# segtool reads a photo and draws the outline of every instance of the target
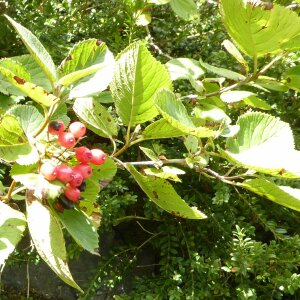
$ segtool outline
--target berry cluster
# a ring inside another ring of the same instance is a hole
[[[86,186],[85,180],[91,176],[93,172],[92,167],[88,164],[90,163],[94,165],[100,165],[104,163],[106,159],[106,154],[100,149],[92,149],[83,146],[72,149],[75,153],[75,157],[78,162],[76,165],[71,167],[64,163],[58,164],[54,159],[45,161],[41,166],[39,171],[48,181],[59,180],[65,184],[64,192],[58,199],[54,207],[59,211],[62,212],[66,209],[71,208],[82,199],[81,192],[85,190]],[[63,147],[69,149],[73,148],[81,137],[85,136],[86,131],[86,126],[80,122],[75,122],[71,123],[67,131],[65,131],[65,124],[60,120],[50,121],[48,128],[48,132],[52,135],[58,136],[58,143]]]

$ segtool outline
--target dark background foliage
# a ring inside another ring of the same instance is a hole
[[[112,236],[116,241],[94,268],[94,277],[81,286],[87,291],[81,299],[91,299],[99,291],[105,291],[107,300],[118,294],[117,299],[300,299],[300,293],[300,260],[299,213],[258,197],[186,170],[182,183],[174,185],[179,194],[189,203],[197,206],[208,215],[208,220],[196,221],[179,219],[162,211],[145,197],[131,179],[119,171],[114,181],[101,191],[98,200],[102,208],[102,225],[99,232],[101,236]],[[58,63],[65,57],[69,48],[75,43],[86,38],[96,37],[106,42],[115,55],[133,41],[145,38],[150,33],[155,44],[161,49],[162,53],[150,45],[149,49],[163,62],[169,61],[167,57],[187,57],[204,60],[214,65],[238,71],[238,66],[220,45],[227,37],[218,12],[217,1],[196,0],[200,16],[199,22],[186,22],[176,17],[168,5],[161,6],[147,5],[140,1],[119,0],[105,1],[76,0],[72,1],[12,0],[0,2],[0,9],[34,32]],[[276,93],[260,95],[274,106],[272,113],[292,125],[299,149],[299,104],[297,92]],[[19,55],[26,52],[20,40],[0,16],[0,57]],[[146,144],[159,154],[181,158],[185,150],[182,142],[177,140],[165,142],[157,141]],[[153,18],[148,31],[143,27],[136,26],[133,15],[136,10],[145,7],[150,10]],[[298,59],[298,53],[288,58],[278,64],[270,71],[272,76],[279,78],[284,69]],[[18,250],[9,260],[9,264],[28,260],[28,255],[36,259],[33,253],[29,254],[20,246]],[[80,256],[81,250],[70,241],[69,251],[70,260]],[[137,160],[141,154],[137,148],[132,148],[125,154],[127,160]],[[176,84],[177,93],[192,92],[190,85],[183,81]],[[229,169],[224,161],[215,159],[211,168],[223,171]],[[275,1],[289,6],[292,1]],[[295,182],[287,182],[294,186],[299,184]]]

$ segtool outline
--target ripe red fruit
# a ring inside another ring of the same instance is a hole
[[[60,134],[58,140],[61,145],[62,146],[66,148],[70,148],[74,147],[75,143],[76,143],[75,138],[73,134],[69,132],[64,132]]]
[[[80,147],[76,149],[75,152],[77,160],[83,163],[86,163],[92,160],[93,155],[91,151],[91,150],[86,147]]]
[[[65,126],[63,122],[64,121],[58,120],[53,120],[55,121],[51,121],[48,126],[48,132],[53,135],[59,135],[65,130]]]
[[[83,123],[79,122],[74,122],[70,124],[68,131],[72,133],[76,138],[79,138],[85,135],[86,131],[86,127]]]
[[[60,165],[56,167],[57,171],[57,179],[58,179],[63,182],[70,182],[73,178],[74,176],[72,168],[66,165]]]
[[[68,183],[73,187],[77,187],[81,186],[81,185],[83,181],[83,177],[81,173],[79,171],[73,170],[73,179]]]
[[[70,186],[72,185],[67,184],[65,191],[64,189],[64,194],[67,198],[68,199],[74,202],[78,202],[81,198],[80,194],[80,190],[78,188],[74,187]]]
[[[107,155],[100,149],[92,149],[91,151],[92,155],[92,160],[91,158],[90,162],[95,165],[100,165],[104,163],[106,159]]]
[[[53,162],[48,161],[44,163],[41,166],[39,171],[41,175],[43,175],[45,179],[47,179],[49,181],[55,180],[57,176],[57,166],[52,163]]]
[[[82,163],[77,165],[72,169],[75,171],[77,171],[81,173],[84,179],[89,178],[92,174],[93,173],[92,169],[88,164]]]

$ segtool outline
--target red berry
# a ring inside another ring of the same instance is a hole
[[[51,121],[48,126],[48,132],[53,135],[59,135],[65,130],[65,126],[63,122],[64,121],[58,120],[53,120],[55,121]]]
[[[73,179],[68,183],[73,187],[77,187],[81,186],[81,185],[83,181],[83,177],[81,173],[79,171],[73,170]]]
[[[79,122],[74,122],[70,124],[68,131],[72,133],[76,138],[79,138],[85,135],[86,131],[86,127],[83,123]]]
[[[63,182],[69,182],[73,179],[74,175],[72,168],[66,165],[61,165],[57,166],[57,179],[58,179]]]
[[[95,165],[100,165],[104,163],[106,159],[107,155],[100,149],[92,149],[91,151],[92,155],[92,160],[91,158],[90,162]]]
[[[92,169],[88,164],[82,163],[77,165],[72,169],[75,171],[77,171],[81,173],[84,179],[89,178],[92,174],[93,173]]]
[[[69,132],[64,132],[60,134],[58,140],[61,145],[62,146],[66,148],[70,148],[74,147],[75,143],[76,143],[75,138],[73,134]]]
[[[77,160],[83,163],[87,163],[88,162],[92,159],[93,155],[91,151],[91,150],[86,147],[81,147],[77,148],[75,152],[76,152],[76,156]]]
[[[66,189],[64,191],[64,195],[70,200],[74,202],[78,202],[81,198],[80,194],[80,190],[78,188],[74,187],[70,186],[72,185],[67,184]]]
[[[48,161],[44,163],[43,163],[40,168],[40,175],[41,173],[44,177],[46,179],[50,181],[55,180],[57,176],[57,166],[55,166],[52,162]]]

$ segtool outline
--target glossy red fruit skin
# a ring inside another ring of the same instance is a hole
[[[74,176],[72,168],[66,165],[60,165],[58,166],[57,167],[57,179],[59,179],[61,181],[66,183],[71,181],[72,180]]]
[[[79,202],[80,198],[81,200],[80,190],[78,188],[74,187],[70,186],[72,185],[67,184],[65,191],[64,189],[64,194],[66,197],[68,199],[74,202]]]
[[[55,121],[51,121],[48,126],[48,132],[53,135],[59,135],[64,132],[65,128],[65,126],[63,122],[64,121],[58,120],[53,120]]]
[[[90,161],[92,164],[97,165],[101,165],[105,162],[107,155],[107,154],[100,149],[92,149],[91,151],[92,155],[92,159]]]
[[[49,180],[47,181],[52,181],[56,179],[57,177],[57,166],[56,166],[49,161],[46,162],[41,165],[41,166],[39,171],[41,175],[43,175],[45,179]]]
[[[79,171],[73,170],[73,179],[68,183],[73,187],[78,187],[82,184],[83,180],[84,179],[82,175]]]
[[[58,140],[61,146],[62,146],[69,149],[75,146],[76,140],[73,134],[69,132],[64,132],[60,134]]]
[[[75,152],[76,158],[79,162],[83,163],[87,163],[92,160],[93,155],[90,149],[86,148],[88,147],[83,147],[76,148]]]
[[[83,123],[79,122],[75,122],[71,123],[68,129],[68,131],[72,133],[76,138],[79,138],[85,135],[86,131],[86,127]]]
[[[89,165],[84,163],[81,163],[77,165],[72,169],[75,171],[77,171],[81,173],[84,179],[85,179],[89,178],[92,174],[93,173],[92,169]]]

